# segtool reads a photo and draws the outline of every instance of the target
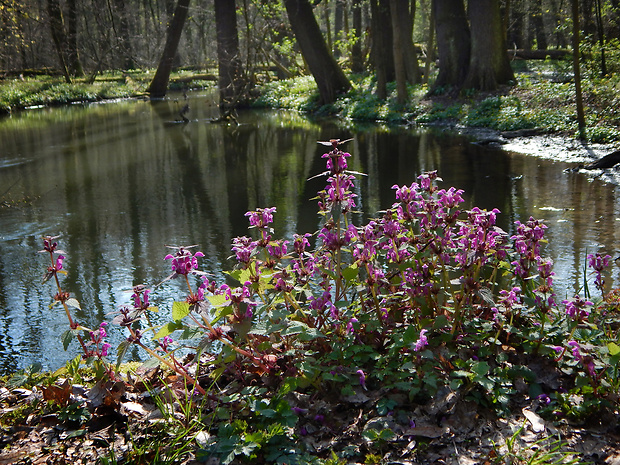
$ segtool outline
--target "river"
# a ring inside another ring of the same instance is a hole
[[[179,109],[186,103],[182,97],[155,102],[137,100],[33,109],[0,119],[0,374],[13,372],[36,361],[48,369],[56,369],[80,352],[75,344],[65,353],[59,337],[69,326],[61,308],[50,308],[55,288],[42,280],[49,259],[42,253],[42,235],[59,235],[59,247],[66,253],[63,287],[82,303],[74,319],[94,328],[130,299],[132,285],[160,283],[169,273],[166,245],[197,245],[205,254],[204,269],[221,280],[221,270],[230,268],[230,239],[247,233],[246,210],[276,206],[275,229],[282,236],[315,231],[319,224],[314,197],[323,186],[324,178],[307,180],[325,169],[318,140],[354,138],[344,148],[351,153],[350,168],[369,175],[359,179],[356,188],[361,211],[354,220],[359,222],[393,203],[393,184],[411,184],[422,171],[437,170],[445,187],[464,188],[468,207],[500,208],[499,226],[512,233],[514,221],[540,217],[549,226],[545,254],[554,260],[558,300],[576,292],[583,283],[585,254],[599,251],[616,257],[620,241],[618,187],[579,173],[565,173],[566,164],[473,144],[466,138],[446,131],[373,125],[359,126],[332,120],[312,120],[294,112],[249,110],[238,113],[238,126],[209,122],[218,112],[209,93],[192,93],[188,124],[177,122]],[[184,296],[180,283],[170,282],[158,287],[151,296],[160,309],[159,321],[165,321],[172,301]],[[113,344],[124,338],[119,328],[109,328]],[[618,268],[614,265],[607,280],[610,286],[618,281]]]

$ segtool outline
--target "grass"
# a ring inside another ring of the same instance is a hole
[[[0,113],[8,114],[15,111],[35,106],[61,105],[79,102],[89,102],[110,99],[130,98],[144,95],[153,75],[152,71],[132,71],[128,72],[108,72],[98,75],[94,82],[90,83],[87,78],[75,79],[73,83],[67,84],[61,76],[41,76],[0,80]],[[195,88],[204,86],[204,75],[189,71],[179,71],[172,74],[170,82],[170,89],[185,89],[189,87]],[[192,76],[196,76],[196,80],[192,80]]]

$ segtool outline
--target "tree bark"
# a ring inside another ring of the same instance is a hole
[[[399,18],[399,14],[402,14],[400,7],[404,0],[390,0],[390,9],[392,29],[393,39],[393,50],[395,74],[396,78],[397,96],[397,104],[404,105],[407,100],[407,76],[405,64],[405,54],[404,50],[405,32],[401,27],[402,24]]]
[[[242,94],[244,90],[244,82],[242,66],[239,54],[239,43],[237,27],[236,8],[235,0],[215,0],[214,2],[217,42],[218,70],[218,83],[220,99],[220,110],[227,111],[237,106],[241,103]]]
[[[469,4],[469,13],[471,29],[471,54],[468,72],[463,87],[485,91],[494,90],[501,84],[505,84],[513,80],[514,76],[506,51],[506,43],[503,31],[499,4],[499,0],[472,0]]]
[[[72,80],[68,65],[67,48],[68,50],[67,40],[67,36],[65,31],[63,15],[60,5],[59,0],[47,0],[47,9],[50,21],[50,25],[52,37],[63,74],[67,83],[71,83]]]
[[[362,15],[361,0],[352,0],[352,13],[353,31],[355,40],[351,48],[351,70],[355,73],[360,73],[364,71],[364,61],[362,51]]]
[[[147,90],[153,98],[162,98],[167,94],[169,80],[178,46],[188,12],[190,0],[178,0],[173,19],[170,24],[167,31],[167,36],[164,50],[154,77]]]
[[[432,92],[448,87],[459,91],[467,75],[470,58],[470,33],[464,8],[463,0],[434,0],[432,5],[435,19],[439,65],[439,71],[438,76],[432,88]]]
[[[339,93],[347,91],[350,87],[350,83],[330,52],[318,26],[310,4],[308,0],[284,0],[285,5],[291,26],[302,54],[317,85],[319,91],[321,104],[327,104],[335,101]]]
[[[371,54],[377,79],[377,94],[380,99],[387,99],[387,83],[395,80],[396,76],[393,49],[393,32],[391,27],[386,27],[386,25],[391,25],[391,16],[388,0],[371,0],[371,29],[372,43]]]
[[[84,71],[79,57],[77,35],[77,26],[78,22],[77,5],[76,0],[69,0],[67,3],[67,45],[68,49],[67,50],[68,68],[72,76],[79,77],[84,76]]]

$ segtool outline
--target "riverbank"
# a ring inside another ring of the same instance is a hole
[[[78,358],[56,374],[41,374],[27,370],[0,381],[1,437],[0,463],[94,463],[158,463],[249,463],[266,462],[335,464],[356,463],[536,463],[564,459],[564,463],[613,463],[619,456],[616,359],[617,351],[598,331],[615,334],[616,308],[610,305],[579,326],[575,336],[595,361],[596,379],[575,359],[571,328],[577,329],[566,316],[563,305],[552,311],[557,318],[542,320],[549,337],[539,353],[537,346],[539,323],[533,298],[511,313],[507,296],[495,296],[498,321],[486,304],[490,297],[480,292],[480,299],[463,320],[462,338],[451,340],[449,323],[460,316],[448,306],[422,323],[428,330],[429,350],[421,352],[423,336],[408,319],[411,329],[403,334],[376,331],[375,317],[342,301],[327,316],[351,324],[331,348],[294,317],[287,328],[260,326],[253,335],[257,341],[267,333],[278,345],[257,345],[255,362],[273,363],[271,376],[241,357],[222,372],[214,359],[206,358],[198,382],[209,394],[201,397],[174,371],[143,367],[117,381],[98,380],[90,370],[77,369]],[[464,124],[459,118],[429,121],[428,113],[418,109],[392,122],[411,126],[431,124],[468,135],[478,144],[515,144],[544,156],[583,157],[584,146],[563,145],[572,139],[534,128],[492,129]],[[385,330],[405,331],[398,311],[391,317],[385,306]],[[317,351],[327,350],[323,371],[316,378]],[[353,266],[346,268],[346,280],[362,285]],[[558,361],[550,344],[566,346]],[[442,274],[435,271],[422,277],[432,281]],[[421,234],[398,249],[418,244]],[[63,271],[73,273],[70,254]],[[415,260],[431,252],[423,245]],[[386,294],[386,304],[400,311],[400,302],[390,303]],[[178,224],[196,224],[176,217]],[[315,339],[306,351],[296,351]],[[426,270],[434,270],[437,263],[428,263]],[[395,285],[399,273],[393,273],[391,283]],[[440,103],[427,100],[429,109]],[[464,227],[467,215],[463,215],[459,226]],[[165,187],[153,177],[151,184]]]

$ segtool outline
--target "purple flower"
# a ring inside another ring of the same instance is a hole
[[[193,254],[184,247],[179,247],[177,252],[174,255],[170,254],[166,255],[165,260],[171,260],[171,267],[176,277],[178,275],[188,275],[198,268],[197,259],[199,257],[204,257],[203,253],[199,251]]]
[[[302,255],[305,251],[306,247],[309,247],[310,245],[308,238],[312,236],[310,233],[303,234],[305,235],[294,234],[293,239],[293,246],[295,251],[298,255]]]
[[[287,251],[287,246],[289,242],[285,240],[283,241],[275,241],[268,244],[267,247],[268,253],[274,258],[278,259],[282,259],[286,255]]]
[[[366,384],[366,376],[363,370],[360,369],[355,372],[359,375],[359,382],[362,387],[366,390],[367,389]]]
[[[609,261],[611,257],[607,255],[603,257],[599,252],[595,254],[590,254],[587,256],[588,260],[588,265],[595,270],[596,274],[595,283],[596,288],[602,291],[604,287],[605,282],[602,277],[602,271],[609,266]]]
[[[428,345],[428,340],[426,336],[425,335],[428,331],[425,329],[421,329],[419,337],[415,344],[414,349],[414,351],[418,352]]]
[[[247,265],[249,263],[258,244],[249,237],[245,236],[240,237],[233,238],[233,243],[232,250],[235,254],[237,259],[239,262]]]
[[[244,216],[249,217],[249,220],[251,227],[260,228],[264,228],[273,222],[273,214],[276,210],[276,207],[272,207],[268,208],[259,208],[255,211],[248,211]]]
[[[572,347],[571,348],[571,351],[576,360],[581,361],[582,357],[580,351],[580,347],[579,345],[576,341],[572,340],[568,342],[568,346]]]
[[[65,258],[65,256],[61,255],[59,255],[56,260],[55,266],[55,270],[58,271],[62,270],[63,266],[63,261]]]
[[[570,318],[575,320],[582,321],[588,317],[590,312],[584,307],[588,306],[592,306],[594,303],[582,299],[577,295],[574,299],[570,300],[565,300],[561,302],[566,306],[566,313]]]

